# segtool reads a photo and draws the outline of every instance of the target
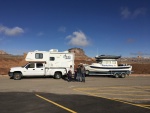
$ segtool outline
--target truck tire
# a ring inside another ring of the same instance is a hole
[[[14,73],[14,77],[13,75],[14,80],[21,80],[21,73]]]
[[[10,76],[10,79],[13,79],[13,76]]]
[[[56,72],[54,76],[55,79],[60,79],[62,76],[63,75],[59,72]]]

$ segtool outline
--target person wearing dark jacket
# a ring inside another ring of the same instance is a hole
[[[77,81],[80,81],[78,82],[82,81],[81,71],[81,67],[82,66],[78,65],[77,70]]]
[[[85,66],[84,68],[83,64],[81,64],[81,70],[82,82],[85,82]]]

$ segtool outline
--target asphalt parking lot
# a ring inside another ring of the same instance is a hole
[[[51,78],[25,78],[21,80],[17,80],[9,79],[8,76],[0,76],[0,112],[3,113],[21,113],[19,112],[26,113],[60,113],[58,112],[65,113],[94,113],[120,113],[118,112],[125,113],[132,113],[130,112],[139,113],[150,113],[150,76],[134,76],[128,77],[124,79],[119,78],[117,79],[109,77],[86,77],[86,83],[76,82],[68,82],[62,79],[58,80]]]

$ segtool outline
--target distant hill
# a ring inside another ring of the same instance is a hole
[[[85,53],[83,49],[79,48],[72,48],[67,51],[71,52],[75,54],[75,68],[77,68],[78,64],[82,63],[86,64],[90,64],[96,61],[95,60],[95,59],[92,58],[87,56],[86,54],[85,56]]]
[[[0,50],[0,55],[7,54],[9,53],[4,52],[6,51]]]
[[[26,54],[17,56],[13,55],[10,54],[2,50],[0,50],[0,75],[7,74],[9,70],[9,68],[19,66],[25,65],[27,62],[25,60]],[[129,64],[133,66],[133,70],[135,74],[150,74],[150,58],[143,58],[140,57],[136,58],[122,58],[118,59],[118,62],[121,64]],[[85,53],[83,49],[79,48],[72,48],[67,51],[72,52],[75,54],[75,68],[81,63],[90,64],[97,61],[95,61],[95,58],[88,57]]]

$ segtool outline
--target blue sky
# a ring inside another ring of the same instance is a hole
[[[82,48],[87,56],[93,57],[98,54],[121,55],[125,57],[134,57],[140,55],[146,56],[150,56],[150,0],[0,0],[0,50],[3,50],[11,54],[22,54],[29,51],[40,50],[47,51],[51,49],[57,49],[60,51],[64,51],[73,47]]]

